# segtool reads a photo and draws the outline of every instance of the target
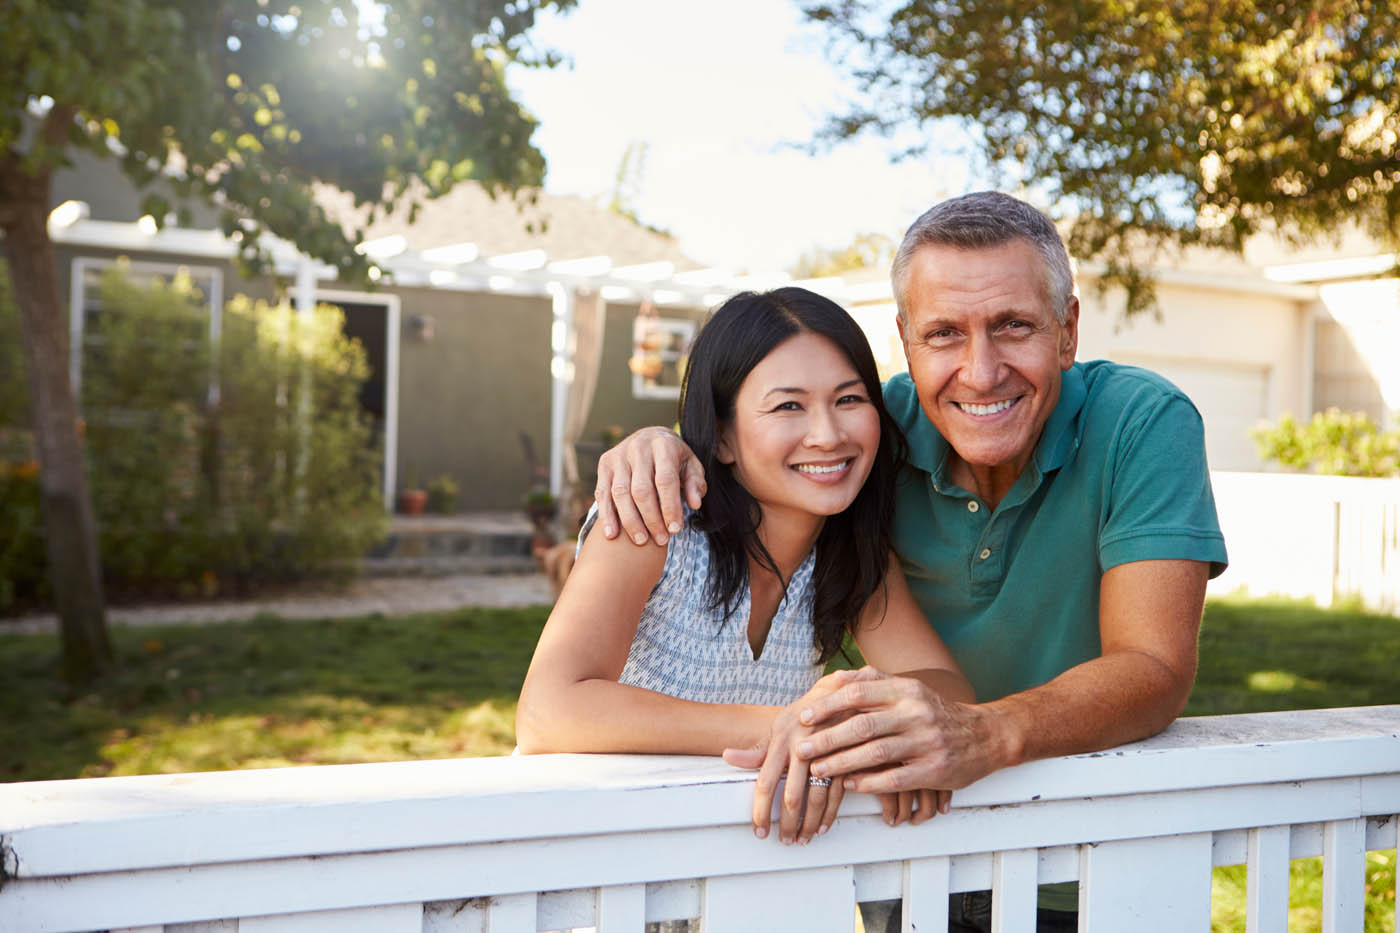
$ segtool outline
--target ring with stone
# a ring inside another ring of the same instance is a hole
[[[821,777],[809,776],[808,781],[809,786],[816,787],[829,787],[832,782],[830,777]]]

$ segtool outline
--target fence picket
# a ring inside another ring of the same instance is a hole
[[[1271,826],[1249,830],[1247,844],[1246,933],[1269,933],[1287,929],[1289,905],[1289,871],[1291,828],[1287,826]]]
[[[1019,849],[996,852],[993,861],[992,933],[1030,933],[1036,926],[1038,857],[1035,849]]]
[[[492,898],[488,908],[486,930],[490,933],[534,933],[538,930],[537,915],[537,895],[533,893],[523,893]]]
[[[605,886],[599,889],[597,903],[597,933],[642,933],[645,923],[646,885],[640,884]]]
[[[918,931],[944,931],[948,923],[948,911],[950,860],[946,857],[925,858],[904,861],[902,875],[902,933],[914,933]]]
[[[798,871],[785,871],[715,877],[706,880],[702,903],[702,923],[706,929],[737,933],[770,933],[774,930],[830,931],[834,933],[849,933],[854,923],[855,910],[853,870],[849,865]]]
[[[1362,929],[1364,916],[1364,903],[1365,819],[1351,819],[1328,822],[1324,827],[1322,933],[1349,933]]]
[[[1080,891],[1081,930],[1098,933],[1126,930],[1209,930],[1211,907],[1211,833],[1199,833],[1167,837],[1133,839],[1085,845],[1081,852]]]

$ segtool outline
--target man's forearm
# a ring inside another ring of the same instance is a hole
[[[991,718],[995,746],[1006,759],[1000,767],[1037,759],[1090,752],[1145,738],[1166,728],[1180,713],[1191,690],[1195,671],[1178,672],[1153,655],[1139,651],[1123,651],[1081,663],[1046,684],[981,705]]]

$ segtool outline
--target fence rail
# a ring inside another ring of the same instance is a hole
[[[1230,561],[1227,571],[1211,583],[1211,593],[1222,594],[1241,589],[1255,595],[1276,594],[1312,599],[1326,607],[1340,599],[1355,598],[1372,611],[1400,613],[1400,480],[1294,474],[1213,472],[1212,484]]]
[[[1100,753],[1036,762],[999,772],[954,795],[952,812],[918,827],[883,826],[874,799],[853,795],[829,833],[804,847],[756,840],[746,823],[753,777],[708,758],[644,756],[553,756],[433,761],[27,783],[0,785],[0,929],[22,931],[120,931],[199,933],[534,931],[596,926],[601,931],[641,931],[645,922],[700,917],[708,931],[852,930],[856,901],[903,898],[906,929],[943,930],[949,892],[992,889],[999,933],[1032,930],[1037,883],[1079,881],[1082,929],[1094,931],[1208,930],[1212,865],[1248,864],[1250,930],[1286,927],[1289,858],[1324,857],[1324,931],[1362,931],[1364,853],[1396,846],[1400,809],[1400,706],[1182,719],[1157,738]]]

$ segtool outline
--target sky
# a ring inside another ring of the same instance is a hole
[[[799,148],[854,89],[825,58],[822,27],[805,23],[795,0],[581,0],[570,14],[542,16],[532,33],[538,43],[563,53],[570,61],[552,70],[512,67],[506,78],[517,98],[542,124],[532,139],[547,157],[546,191],[607,199],[628,145],[641,141],[648,149],[633,208],[642,221],[676,235],[683,251],[697,261],[742,273],[787,269],[807,250],[844,247],[860,232],[882,233],[897,240],[912,219],[937,200],[972,189],[965,158],[942,156],[891,164],[889,143],[879,138],[845,143],[815,155]]]

